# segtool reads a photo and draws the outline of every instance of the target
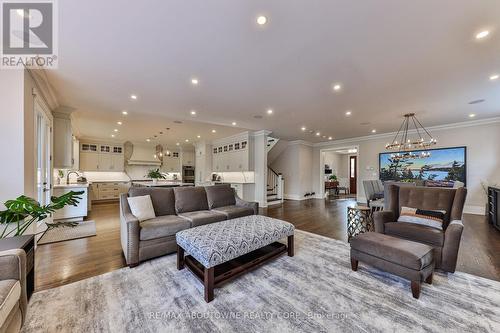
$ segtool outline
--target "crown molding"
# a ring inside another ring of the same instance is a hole
[[[500,117],[494,117],[492,118],[480,119],[463,122],[441,125],[426,127],[427,130],[432,131],[438,131],[477,126],[494,124],[495,123],[500,123]],[[396,135],[397,132],[390,132],[388,133],[384,133],[365,136],[345,139],[328,141],[326,142],[321,142],[313,144],[314,147],[322,147],[340,144],[348,144],[357,143],[363,141],[367,141],[379,139],[392,138]],[[415,134],[418,132],[413,129],[407,132],[411,134]]]
[[[31,69],[27,68],[25,69],[28,74],[32,78],[37,89],[40,93],[42,97],[50,109],[51,111],[56,110],[60,106],[53,89],[51,86],[44,69]]]
[[[272,131],[268,130],[260,130],[252,133],[250,133],[250,136],[256,137],[257,136],[268,135],[272,133]]]
[[[288,144],[289,146],[294,145],[304,145],[309,147],[313,147],[316,145],[312,143],[304,140],[295,140],[293,141],[289,141]]]
[[[229,141],[233,141],[237,139],[243,139],[247,138],[251,136],[251,134],[249,131],[245,131],[240,133],[239,133],[226,137],[212,140],[211,143],[212,144],[223,144]]]

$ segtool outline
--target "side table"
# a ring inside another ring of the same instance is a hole
[[[364,206],[356,206],[352,207],[347,207],[347,221],[348,243],[354,237],[358,234],[374,230],[374,225],[372,217],[372,212],[370,207]]]
[[[11,237],[0,239],[0,251],[15,249],[23,249],[26,253],[26,278],[27,296],[28,300],[29,300],[34,291],[35,285],[35,273],[34,269],[35,263],[35,240],[34,235],[24,235],[20,236]]]

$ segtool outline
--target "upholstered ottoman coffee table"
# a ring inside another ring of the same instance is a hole
[[[294,225],[284,221],[259,215],[253,215],[205,225],[181,231],[176,234],[177,248],[177,267],[180,271],[185,265],[204,285],[204,295],[206,303],[212,301],[214,297],[214,287],[219,286],[228,280],[244,273],[286,252],[292,257],[294,253]],[[276,241],[288,237],[288,246]]]
[[[358,261],[366,263],[380,269],[407,279],[411,281],[411,288],[413,297],[418,299],[420,294],[421,282],[425,280],[426,283],[432,284],[434,266],[433,247],[424,244],[402,239],[379,233],[371,232],[356,235],[350,242],[351,248],[351,266],[352,270],[356,271],[358,267]]]

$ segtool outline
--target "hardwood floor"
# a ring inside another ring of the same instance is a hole
[[[97,236],[38,246],[36,254],[36,264],[35,268],[36,282],[36,290],[42,290],[66,284],[115,270],[125,266],[120,243],[119,210],[117,203],[94,205],[89,218],[96,222]],[[277,205],[261,209],[261,214],[285,220],[294,224],[298,229],[345,241],[347,241],[346,224],[346,206],[355,205],[355,201],[351,199],[339,200],[330,200],[311,199],[303,201],[287,201],[282,205]],[[457,270],[500,281],[500,233],[486,222],[483,216],[465,214],[464,219],[465,228],[460,249],[458,266]]]

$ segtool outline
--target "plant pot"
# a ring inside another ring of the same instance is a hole
[[[157,180],[156,178],[152,180],[154,186],[155,185],[158,183],[158,178]]]

